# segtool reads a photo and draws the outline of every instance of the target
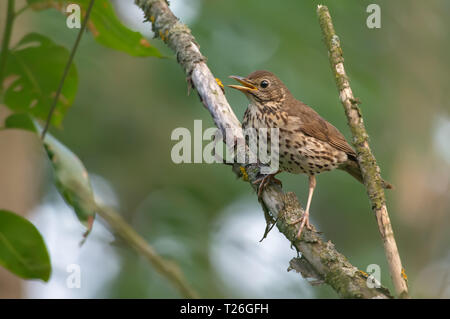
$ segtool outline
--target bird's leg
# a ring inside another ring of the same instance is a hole
[[[257,179],[252,183],[255,184],[259,184],[258,191],[258,197],[261,197],[262,191],[268,184],[272,181],[281,186],[283,184],[282,183],[279,179],[275,178],[275,175],[279,174],[281,172],[280,170],[273,174],[264,175],[266,176]]]
[[[309,192],[306,209],[304,212],[303,216],[297,220],[290,223],[291,225],[301,222],[300,227],[297,234],[296,238],[300,238],[303,228],[306,226],[307,229],[311,230],[311,227],[309,223],[309,211],[313,194],[316,184],[316,182],[315,175],[310,175],[309,178]]]

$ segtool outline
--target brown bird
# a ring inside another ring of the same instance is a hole
[[[245,112],[242,124],[243,128],[279,128],[279,171],[274,174],[269,174],[256,182],[260,183],[257,196],[261,196],[261,191],[271,180],[280,183],[274,176],[283,171],[298,174],[302,173],[309,175],[309,193],[304,216],[292,224],[301,222],[297,237],[299,238],[304,227],[311,229],[309,222],[309,213],[312,197],[316,184],[315,174],[336,169],[344,170],[362,183],[363,179],[354,149],[348,143],[338,129],[324,119],[314,110],[302,102],[294,98],[286,86],[271,72],[261,70],[251,73],[248,77],[229,76],[243,85],[228,85],[244,93],[250,102]],[[384,188],[392,188],[392,185],[383,180]]]

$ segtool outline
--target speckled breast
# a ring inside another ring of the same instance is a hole
[[[243,121],[243,128],[279,128],[279,166],[281,170],[297,174],[302,173],[310,175],[318,174],[325,171],[329,171],[335,169],[347,160],[347,154],[334,148],[330,144],[304,134],[300,131],[286,129],[287,114],[277,113],[278,116],[260,112],[256,107],[249,106],[245,113]],[[268,149],[270,153],[270,138],[268,141]]]
[[[336,149],[327,143],[306,135],[300,132],[292,132],[282,129],[281,128],[280,137],[280,141],[279,145],[280,149],[280,154],[279,156],[281,169],[293,173],[304,173],[310,175],[314,175],[325,171],[329,171],[335,169],[347,160],[347,154]]]

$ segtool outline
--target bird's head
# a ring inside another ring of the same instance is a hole
[[[257,70],[246,77],[234,76],[229,76],[243,85],[227,85],[230,87],[238,90],[244,93],[250,101],[254,101],[262,103],[271,102],[282,102],[290,92],[285,85],[271,72],[262,70]]]

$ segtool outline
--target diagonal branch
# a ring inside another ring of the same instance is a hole
[[[101,206],[95,203],[91,203],[95,208],[95,210],[107,223],[111,227],[115,234],[125,241],[129,245],[138,253],[145,258],[152,264],[156,271],[166,278],[180,293],[185,298],[198,298],[198,295],[194,289],[189,285],[181,271],[177,265],[169,260],[167,260],[159,255],[152,246],[147,243],[145,239],[138,234],[120,215],[112,209],[108,207]]]
[[[89,17],[93,7],[95,0],[90,0],[83,23],[79,31],[75,42],[70,54],[69,58],[67,62],[60,81],[54,98],[49,112],[47,116],[46,122],[41,134],[41,139],[44,140],[46,134],[50,126],[52,117],[58,103],[64,84],[66,78],[68,74],[74,58],[76,52],[89,20]]]
[[[386,205],[385,195],[380,174],[380,169],[373,154],[372,153],[368,143],[368,135],[365,128],[360,108],[358,106],[359,102],[354,96],[349,83],[343,64],[344,59],[339,39],[335,32],[332,22],[330,14],[326,6],[318,5],[317,12],[327,48],[332,71],[339,91],[340,99],[344,108],[353,137],[353,143],[356,149],[366,189],[372,205],[372,209],[375,214],[379,229],[383,242],[385,251],[396,293],[400,297],[408,297],[408,289],[406,280],[395,240]]]
[[[358,298],[391,298],[386,288],[371,288],[366,284],[368,276],[349,263],[346,257],[339,253],[331,242],[324,242],[315,232],[305,229],[301,240],[296,239],[298,225],[290,225],[290,221],[298,219],[304,212],[296,196],[292,193],[285,194],[278,185],[271,185],[263,191],[261,204],[265,212],[270,214],[272,218],[277,220],[276,225],[296,249],[302,253],[302,262],[308,264],[309,268],[314,270],[314,274],[321,280],[330,285],[341,297]],[[240,124],[211,72],[207,66],[205,57],[201,54],[199,47],[187,26],[181,23],[171,11],[166,0],[135,0],[136,4],[143,10],[147,20],[152,22],[153,30],[176,54],[178,62],[187,74],[189,84],[196,89],[202,102],[213,118],[216,125],[222,132],[224,137],[232,131],[235,141],[242,138],[242,129]],[[244,175],[244,179],[251,183],[259,176],[259,168],[254,165],[249,165],[244,168],[234,165],[233,170],[240,176]]]
[[[168,280],[178,291],[182,297],[194,299],[199,297],[197,293],[190,285],[184,276],[177,264],[159,255],[154,248],[125,221],[118,212],[112,208],[97,203],[90,192],[82,185],[75,183],[70,185],[71,191],[78,196],[80,201],[86,205],[86,209],[96,212],[106,223],[115,235],[119,237],[140,255],[147,259],[157,272]]]

